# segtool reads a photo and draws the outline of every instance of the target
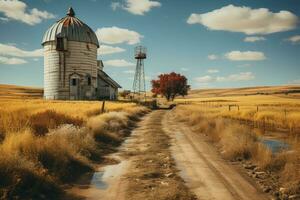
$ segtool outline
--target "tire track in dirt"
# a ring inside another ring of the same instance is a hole
[[[251,183],[238,172],[237,169],[232,166],[227,162],[220,158],[220,155],[217,153],[212,145],[208,143],[198,134],[193,133],[190,128],[179,122],[175,119],[171,111],[164,117],[163,124],[164,129],[173,140],[172,153],[176,161],[177,166],[181,170],[181,174],[187,184],[200,200],[206,200],[211,199],[234,200],[261,200],[268,199],[267,195],[257,189],[257,187]]]
[[[164,110],[158,110],[151,113],[139,124],[139,128],[135,129],[136,135],[136,142],[132,144],[131,151],[126,151],[132,160],[130,168],[126,174],[128,185],[126,192],[126,199],[135,200],[139,200],[143,199],[152,200],[168,199],[169,200],[176,199],[193,200],[197,199],[186,186],[182,178],[178,175],[178,171],[176,167],[175,160],[172,158],[170,150],[170,138],[163,129],[162,124],[162,120],[164,116],[168,111]]]
[[[190,191],[185,184],[183,180],[178,174],[175,162],[171,155],[170,145],[170,137],[163,131],[161,122],[163,117],[168,111],[165,110],[154,111],[147,115],[137,124],[137,128],[133,130],[129,138],[127,138],[117,153],[108,156],[108,158],[121,161],[119,163],[100,167],[96,172],[90,175],[70,189],[69,192],[83,199],[94,200],[146,200],[176,200],[180,199],[187,200],[196,200],[197,198]]]

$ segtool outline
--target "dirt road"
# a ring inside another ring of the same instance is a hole
[[[160,110],[152,112],[146,116],[138,123],[137,127],[132,133],[130,137],[126,140],[117,153],[110,155],[108,159],[116,159],[120,162],[112,165],[100,166],[95,173],[85,175],[71,188],[66,191],[80,199],[97,200],[139,200],[176,199],[193,200],[197,198],[192,194],[184,183],[183,179],[178,174],[174,159],[172,158],[170,150],[170,138],[162,129],[162,121],[165,111]]]
[[[209,143],[207,138],[201,134],[197,134],[191,131],[190,128],[179,122],[175,118],[172,114],[172,112],[168,112],[164,117],[163,124],[164,129],[172,139],[172,154],[176,161],[178,167],[181,171],[181,176],[183,177],[191,191],[195,193],[199,199],[204,200],[216,199],[225,200],[261,200],[268,199],[270,198],[257,188],[255,184],[246,176],[239,172],[239,168],[222,159],[213,146]]]
[[[177,121],[169,110],[154,111],[143,118],[131,135],[122,146],[117,154],[112,155],[112,157],[117,157],[121,163],[98,168],[100,169],[92,175],[92,179],[88,185],[81,184],[73,188],[73,194],[77,194],[85,199],[91,199],[120,200],[124,199],[137,200],[143,199],[152,200],[156,199],[209,200],[213,199],[226,200],[261,200],[268,199],[265,195],[256,188],[247,177],[242,176],[234,166],[220,158],[214,147],[205,140],[201,135],[193,133],[188,127]]]

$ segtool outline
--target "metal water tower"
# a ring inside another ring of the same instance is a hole
[[[147,50],[146,47],[141,46],[137,46],[136,48],[135,46],[135,58],[137,61],[137,62],[134,79],[133,86],[134,98],[137,98],[141,100],[142,98],[146,98],[146,91],[145,80],[144,63],[144,59],[146,59]]]

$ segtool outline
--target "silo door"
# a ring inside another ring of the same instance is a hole
[[[80,79],[76,77],[76,78],[74,77],[70,79],[70,99],[73,100],[79,100],[80,98]]]

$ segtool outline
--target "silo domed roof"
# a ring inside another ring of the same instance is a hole
[[[98,46],[99,48],[99,43],[96,35],[92,29],[87,25],[81,21],[77,18],[76,19],[74,11],[71,6],[68,11],[67,16],[59,20],[48,29],[44,35],[42,42],[42,45],[47,42],[50,41],[55,41],[57,36],[58,37],[65,37],[70,41],[75,41],[92,43]]]

